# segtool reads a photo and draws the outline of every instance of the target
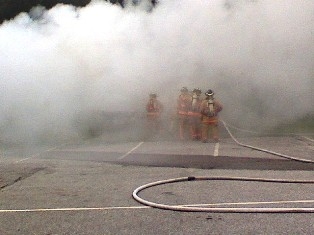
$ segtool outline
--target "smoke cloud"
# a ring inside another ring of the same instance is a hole
[[[102,1],[94,1],[82,9],[60,4],[49,10],[38,7],[29,13],[22,13],[14,19],[3,23],[0,27],[0,95],[1,99],[0,114],[0,141],[25,141],[29,140],[74,138],[78,136],[78,124],[84,126],[84,122],[77,122],[81,117],[92,116],[95,111],[110,112],[143,112],[149,92],[156,92],[169,113],[174,112],[176,98],[182,85],[192,89],[199,86],[202,90],[213,89],[217,98],[224,106],[222,118],[241,127],[254,128],[264,128],[313,113],[314,89],[314,2],[310,0],[236,0],[232,1],[222,0],[209,1],[197,0],[161,0],[153,10],[146,0],[137,7],[127,4],[125,8]]]

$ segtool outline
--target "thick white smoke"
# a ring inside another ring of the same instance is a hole
[[[0,128],[0,139],[14,141],[35,140],[39,138],[58,138],[75,136],[77,131],[74,123],[79,116],[99,110],[107,112],[120,111],[143,111],[149,92],[157,92],[164,105],[170,110],[174,107],[177,94],[183,85],[190,88],[199,87],[203,90],[214,89],[217,98],[224,104],[223,118],[231,122],[242,126],[262,128],[313,112],[314,89],[314,1],[308,0],[236,0],[232,1],[222,0],[207,1],[201,0],[160,0],[158,6],[151,11],[143,10],[148,4],[143,3],[141,7],[128,6],[124,8],[101,1],[95,1],[82,8],[77,8],[67,5],[57,5],[53,9],[44,11],[40,8],[33,10],[31,14],[24,13],[0,25],[0,81],[1,85]]]

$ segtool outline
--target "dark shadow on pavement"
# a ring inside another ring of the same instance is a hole
[[[187,168],[210,169],[223,169],[254,170],[295,170],[314,171],[314,164],[310,163],[305,163],[292,160],[284,159],[271,159],[244,157],[213,156],[197,155],[182,155],[160,154],[130,154],[126,158],[116,162],[125,165],[151,166],[158,167],[176,167]]]

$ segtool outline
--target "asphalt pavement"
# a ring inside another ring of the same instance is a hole
[[[222,138],[220,142],[206,144],[196,141],[138,141],[109,143],[103,137],[76,143],[66,143],[54,146],[19,146],[3,147],[0,162],[0,234],[167,234],[314,234],[314,213],[238,213],[184,212],[154,208],[138,203],[132,196],[133,191],[142,185],[157,181],[185,177],[221,176],[228,177],[249,177],[275,179],[314,180],[314,164],[295,161],[237,145],[231,138]],[[142,198],[152,202],[170,205],[200,205],[210,207],[235,208],[314,208],[314,184],[291,183],[287,184],[279,183],[222,180],[224,181],[188,181],[161,185],[149,188],[139,193]],[[299,158],[314,160],[314,136],[256,137],[239,139],[244,143]]]

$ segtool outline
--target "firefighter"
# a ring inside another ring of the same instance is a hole
[[[160,134],[161,128],[161,114],[163,110],[163,106],[159,100],[157,99],[157,95],[156,93],[152,93],[149,95],[149,99],[146,105],[147,119],[148,128],[147,131],[149,132],[150,136],[155,136]]]
[[[201,138],[201,115],[200,111],[202,100],[200,96],[201,96],[202,92],[200,88],[195,88],[193,91],[192,95],[192,99],[190,105],[189,111],[188,112],[190,128],[190,132],[192,140],[200,140]]]
[[[177,111],[179,126],[179,139],[184,141],[186,133],[188,130],[188,112],[192,98],[187,88],[182,86],[181,93],[178,98],[177,103]]]
[[[219,142],[218,120],[218,114],[223,108],[221,103],[214,98],[214,93],[212,90],[208,90],[205,94],[206,97],[201,104],[201,109],[200,111],[202,115],[201,120],[202,118],[202,142],[207,143],[208,143],[209,139],[209,130],[211,133],[211,137],[214,141],[215,142]]]

